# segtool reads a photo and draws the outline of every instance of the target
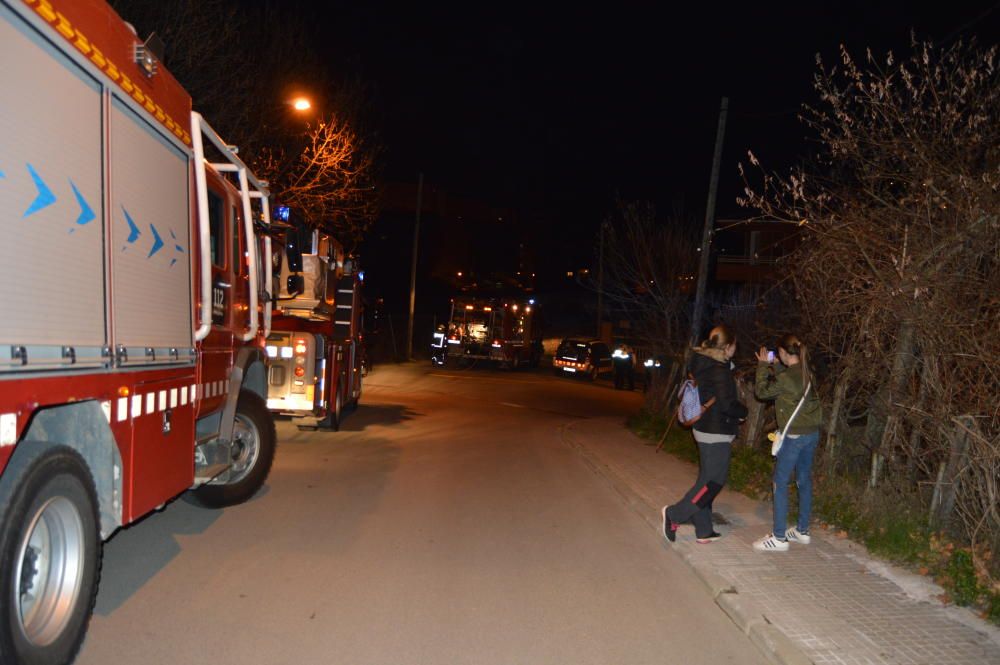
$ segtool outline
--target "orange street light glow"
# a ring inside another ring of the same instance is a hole
[[[293,108],[297,111],[305,111],[311,109],[311,103],[308,99],[303,97],[299,97],[292,101]]]

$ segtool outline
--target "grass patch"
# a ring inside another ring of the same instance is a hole
[[[728,483],[733,489],[753,498],[760,499],[768,497],[771,493],[773,469],[773,459],[767,452],[744,445],[734,447],[729,470]]]
[[[634,433],[647,440],[647,445],[654,446],[659,444],[666,428],[668,423],[667,419],[644,410],[629,418],[626,424]],[[699,459],[697,447],[689,431],[676,425],[676,422],[663,442],[662,450],[692,463],[697,463]]]

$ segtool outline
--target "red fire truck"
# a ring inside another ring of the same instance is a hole
[[[267,406],[274,412],[285,415],[315,419],[315,424],[299,424],[300,429],[338,430],[345,407],[356,407],[362,392],[362,356],[361,288],[363,277],[357,258],[345,255],[343,247],[327,233],[294,227],[286,229],[280,251],[274,251],[274,273],[279,276],[275,295],[271,334],[267,338],[266,352],[270,359]]]
[[[271,467],[275,444],[274,422],[266,407],[267,377],[264,346],[269,320],[270,244],[257,230],[269,223],[268,190],[192,108],[189,96],[125,22],[101,0],[0,0],[0,229],[0,261],[11,278],[0,294],[4,322],[0,329],[0,663],[69,663],[80,647],[94,603],[103,540],[191,487],[202,504],[221,507],[247,500],[261,487]]]
[[[481,360],[514,370],[522,366],[538,366],[543,352],[539,313],[534,298],[514,298],[461,296],[452,299],[449,321],[445,329],[434,332],[432,344],[432,360],[435,364],[458,366]]]

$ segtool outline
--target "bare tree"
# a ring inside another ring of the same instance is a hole
[[[786,177],[768,174],[748,189],[745,204],[802,229],[802,244],[788,262],[809,335],[837,360],[841,375],[851,379],[844,401],[850,415],[866,423],[863,440],[871,454],[870,484],[886,481],[908,488],[945,483],[956,491],[956,512],[965,519],[967,537],[1000,544],[1000,514],[979,510],[988,500],[996,501],[996,483],[982,483],[983,470],[996,470],[1000,432],[1000,334],[1000,218],[1000,82],[995,47],[984,50],[972,43],[940,48],[913,40],[911,56],[899,62],[892,53],[878,59],[869,51],[861,65],[842,48],[840,67],[826,68],[820,60],[814,85],[821,103],[805,109],[801,119],[817,134],[817,155],[809,167],[796,168]],[[954,461],[952,478],[940,471]]]
[[[653,205],[646,202],[620,203],[617,214],[608,221],[605,228],[603,293],[612,308],[632,321],[636,342],[655,352],[675,353],[684,348],[690,317],[688,299],[697,265],[695,250],[697,243],[694,225],[676,218],[657,220]]]
[[[273,198],[294,208],[308,223],[335,232],[347,243],[357,241],[377,215],[380,146],[376,135],[366,123],[368,90],[359,79],[344,75],[334,82],[315,49],[308,48],[310,34],[303,13],[283,11],[275,2],[249,6],[218,0],[164,0],[156,3],[139,0],[112,0],[117,10],[145,36],[155,30],[167,45],[164,63],[191,94],[195,105],[222,135],[240,148],[241,157],[263,178],[270,181]],[[320,117],[307,124],[305,120],[291,117],[287,102],[293,91],[309,91]]]
[[[311,225],[333,232],[346,242],[360,240],[361,235],[377,216],[378,204],[376,185],[378,148],[356,132],[347,121],[332,114],[308,127],[298,146],[292,141],[292,147],[265,147],[255,166],[280,194],[281,202],[298,210],[305,221]]]

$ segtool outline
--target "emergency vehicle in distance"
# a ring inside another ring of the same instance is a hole
[[[476,361],[483,361],[514,370],[523,366],[538,367],[543,353],[542,338],[539,311],[533,298],[514,298],[461,296],[452,299],[449,320],[444,330],[435,331],[432,343],[432,360],[435,364],[454,366],[467,365]]]
[[[316,418],[315,425],[299,425],[305,429],[338,430],[345,407],[356,407],[362,392],[362,362],[363,356],[361,287],[364,279],[357,257],[346,256],[343,246],[325,232],[290,225],[285,228],[281,249],[274,252],[274,272],[278,277],[273,305],[272,332],[267,336],[266,349],[269,361],[267,408],[283,415]]]
[[[265,483],[274,455],[276,430],[266,405],[267,373],[264,339],[269,332],[270,241],[261,230],[269,224],[268,190],[192,107],[190,97],[133,31],[103,0],[0,0],[0,249],[0,262],[13,278],[0,295],[0,498],[0,662],[57,665],[72,662],[82,642],[95,601],[103,540],[188,489],[206,506],[224,506],[248,500]]]

